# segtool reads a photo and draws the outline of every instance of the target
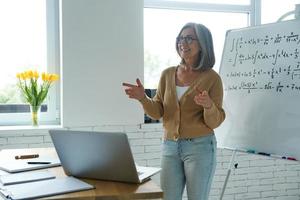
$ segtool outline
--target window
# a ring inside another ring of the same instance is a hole
[[[261,20],[262,24],[268,23],[272,23],[277,22],[278,19],[285,14],[290,11],[294,11],[295,9],[295,4],[300,4],[300,0],[292,0],[278,1],[266,0],[262,0],[261,3]],[[290,15],[284,20],[294,19],[294,15]],[[270,8],[272,8],[272,12],[270,12]]]
[[[223,4],[240,5],[248,5],[250,4],[250,0],[225,0],[227,1],[221,0],[173,0],[173,2],[188,2],[201,3],[218,4]],[[167,1],[171,1],[169,0],[160,0],[160,2]]]
[[[225,36],[227,30],[249,26],[250,22],[250,18],[251,6],[237,5],[224,5],[206,4],[204,5],[200,3],[192,5],[183,1],[178,5],[178,1],[145,1],[144,10],[144,82],[145,88],[153,89],[157,88],[161,72],[168,67],[178,65],[180,59],[175,49],[175,40],[178,33],[184,24],[188,22],[194,22],[203,24],[209,28],[213,36],[214,45],[216,60],[214,68],[218,73],[219,70],[223,47]],[[246,5],[248,1],[241,1]]]
[[[27,106],[22,98],[16,85],[17,81],[16,77],[16,73],[31,69],[41,72],[59,73],[59,34],[58,29],[59,25],[58,20],[58,0],[2,0],[0,3],[0,22],[1,26],[0,49],[0,53],[1,57],[0,62],[1,69],[0,78],[0,125],[22,125],[31,124],[29,114],[29,106]],[[45,101],[40,118],[42,124],[59,124],[59,83],[55,83],[49,92],[48,99]]]

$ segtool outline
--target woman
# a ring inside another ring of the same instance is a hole
[[[204,26],[200,24],[188,23],[181,29],[176,40],[176,48],[177,52],[181,58],[181,62],[178,66],[168,68],[162,72],[158,88],[155,96],[151,99],[145,95],[144,88],[139,79],[136,80],[137,85],[133,85],[128,83],[124,83],[126,93],[129,97],[140,101],[146,113],[151,117],[155,119],[163,118],[164,132],[164,139],[162,151],[162,160],[161,185],[164,192],[164,199],[169,200],[181,200],[185,184],[189,200],[207,200],[216,166],[216,141],[213,130],[221,124],[225,118],[225,113],[222,108],[223,92],[221,78],[212,68],[215,62],[212,38],[210,31]]]

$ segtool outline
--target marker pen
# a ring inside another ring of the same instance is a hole
[[[259,155],[270,156],[270,154],[269,153],[259,152],[258,153]]]
[[[255,150],[253,150],[249,149],[248,151],[247,149],[247,153],[255,153]]]
[[[39,156],[39,154],[30,154],[26,155],[21,155],[15,156],[15,159],[27,159],[38,158]]]

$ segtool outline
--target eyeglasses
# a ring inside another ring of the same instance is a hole
[[[188,36],[184,37],[180,36],[176,38],[177,44],[182,44],[184,42],[188,44],[190,44],[194,41],[192,40],[198,40],[196,39],[191,36]]]

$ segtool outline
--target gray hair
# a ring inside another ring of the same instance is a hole
[[[205,70],[213,67],[215,63],[215,57],[214,53],[213,42],[211,33],[208,28],[201,24],[191,23],[186,23],[180,31],[177,37],[179,37],[184,29],[189,28],[193,28],[195,31],[201,50],[199,53],[199,60],[198,65],[192,67],[196,70]],[[178,43],[176,39],[176,50],[179,55],[180,55],[179,50]],[[186,62],[182,58],[181,63],[183,64]]]

